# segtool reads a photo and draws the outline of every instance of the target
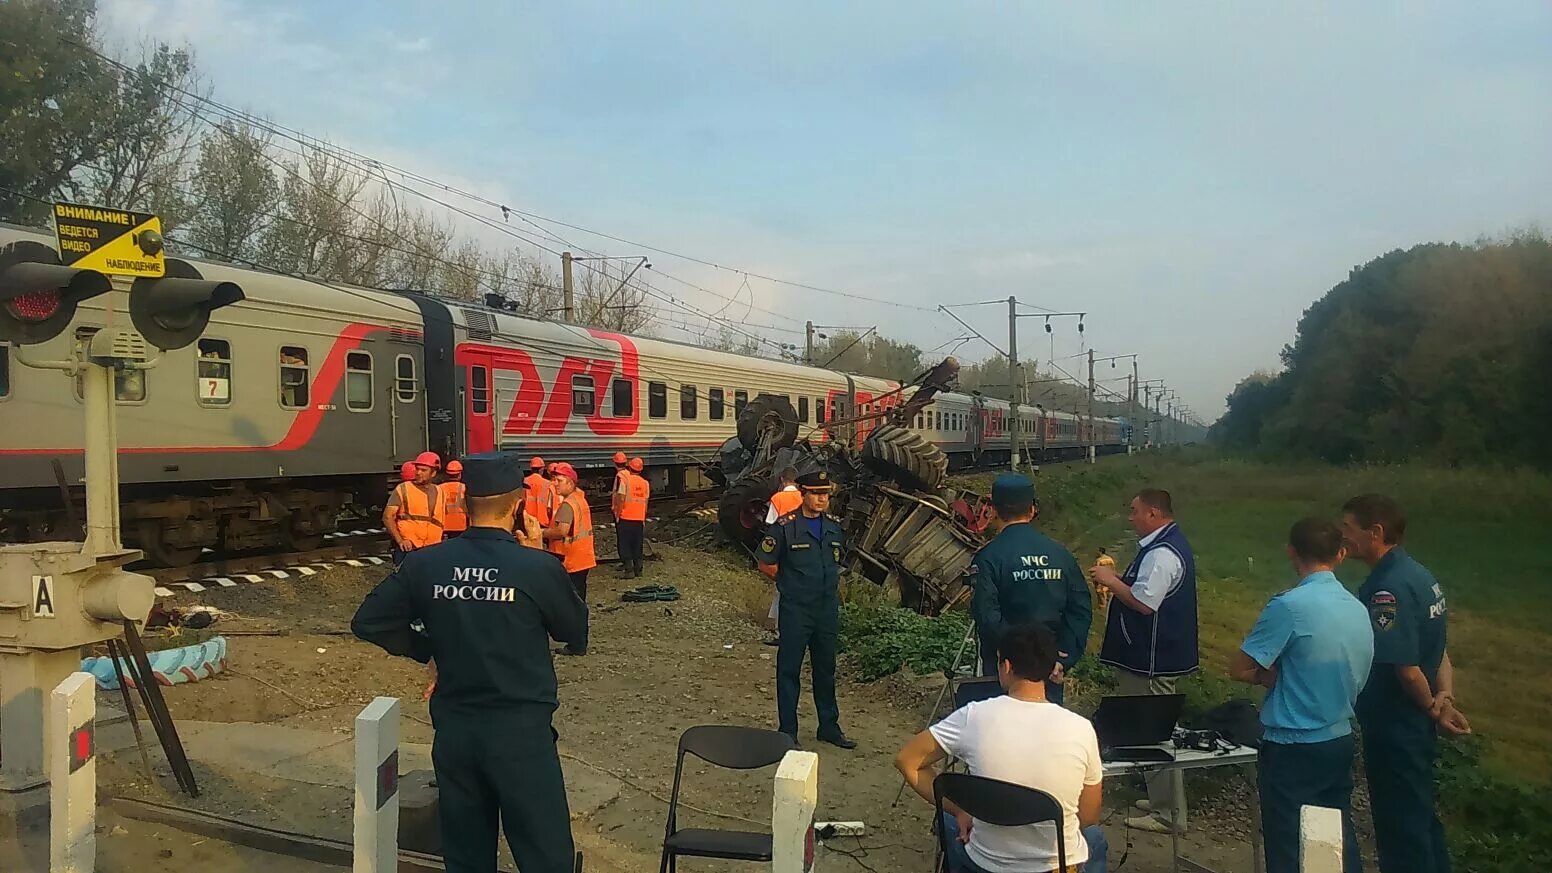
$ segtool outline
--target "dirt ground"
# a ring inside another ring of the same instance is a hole
[[[590,579],[591,649],[586,658],[557,658],[561,705],[556,722],[567,772],[589,771],[589,782],[617,786],[602,803],[571,802],[581,813],[573,828],[590,870],[656,870],[678,735],[702,722],[774,726],[774,653],[757,621],[767,605],[768,584],[730,552],[706,548],[697,521],[681,521],[653,533],[678,545],[657,544],[644,581],[676,585],[684,598],[671,604],[625,604],[618,595],[633,584],[603,565]],[[348,741],[354,716],[379,694],[402,698],[404,743],[430,742],[423,667],[352,639],[346,628],[353,609],[385,571],[338,566],[314,577],[247,584],[180,596],[175,603],[210,605],[231,613],[217,625],[230,641],[229,671],[218,679],[165,689],[178,722],[252,722],[323,731]],[[866,837],[835,839],[822,848],[819,862],[826,870],[929,870],[934,856],[929,807],[909,792],[895,804],[901,781],[891,762],[902,743],[923,726],[934,694],[933,680],[898,676],[868,685],[847,678],[838,693],[845,728],[862,746],[851,753],[815,743],[812,700],[804,697],[800,740],[821,759],[819,820],[864,820]],[[348,840],[351,816],[349,789],[276,778],[194,760],[204,793],[197,801],[180,797],[163,766],[148,783],[132,748],[102,756],[101,793],[189,806],[255,823]],[[104,870],[169,869],[174,862],[208,862],[206,869],[311,873],[321,866],[239,849],[149,824],[113,819],[98,833]],[[680,825],[752,829],[769,827],[770,772],[728,773],[689,763]],[[1194,808],[1187,855],[1224,871],[1250,869],[1242,788],[1220,781],[1207,783],[1217,795]],[[1131,786],[1108,786],[1112,870],[1126,851],[1125,871],[1169,870],[1168,839],[1129,832],[1120,823]],[[689,869],[725,869],[714,862],[691,863]]]

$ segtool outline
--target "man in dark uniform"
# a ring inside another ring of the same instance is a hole
[[[1362,733],[1364,761],[1374,825],[1379,866],[1382,873],[1449,873],[1450,863],[1443,831],[1434,807],[1434,764],[1437,731],[1456,736],[1470,732],[1469,724],[1453,703],[1453,671],[1446,649],[1447,601],[1435,577],[1401,547],[1406,520],[1399,506],[1388,497],[1372,494],[1353,497],[1343,507],[1343,537],[1350,555],[1373,568],[1359,591],[1359,600],[1366,606],[1374,636],[1373,668],[1355,706]]]
[[[803,499],[800,508],[781,517],[770,526],[755,555],[763,573],[774,578],[780,599],[778,625],[781,629],[777,658],[777,699],[780,730],[797,741],[797,705],[800,689],[800,676],[805,650],[810,655],[814,686],[813,695],[819,720],[817,739],[849,750],[858,745],[841,730],[835,692],[835,681],[839,620],[839,581],[843,532],[837,522],[825,514],[832,488],[826,471],[820,470],[798,477],[797,484]]]
[[[998,535],[976,554],[969,572],[974,590],[972,609],[980,642],[982,675],[997,675],[997,644],[1003,632],[1011,626],[1034,622],[1051,629],[1059,649],[1057,663],[1047,684],[1047,700],[1061,705],[1064,671],[1076,663],[1085,650],[1092,618],[1092,598],[1080,567],[1070,552],[1035,528],[1033,522],[1038,514],[1033,483],[1022,474],[1004,473],[993,482],[991,496],[993,508],[1004,525]]]
[[[526,873],[569,873],[573,868],[573,848],[567,799],[551,721],[558,703],[556,678],[548,644],[550,638],[582,647],[587,641],[587,614],[558,558],[542,550],[536,521],[528,516],[521,540],[512,534],[523,504],[522,475],[510,458],[492,454],[463,458],[470,527],[461,538],[407,554],[403,563],[367,596],[351,622],[355,636],[423,664],[435,658],[438,675],[430,706],[434,727],[433,762],[440,794],[440,818],[446,869],[455,873],[494,873],[496,866],[498,813],[517,866]]]

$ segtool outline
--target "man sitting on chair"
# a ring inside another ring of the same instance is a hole
[[[1068,870],[1106,873],[1108,844],[1100,827],[1102,767],[1095,730],[1089,720],[1047,701],[1045,683],[1057,660],[1057,644],[1052,632],[1041,624],[1018,624],[1001,634],[998,645],[998,677],[1006,695],[969,703],[911,739],[897,756],[896,764],[914,791],[933,804],[934,765],[948,756],[963,760],[972,775],[1024,785],[1050,794],[1063,808]],[[946,801],[943,827],[948,829],[950,852],[948,869],[954,873],[1009,873],[1057,869],[1055,825],[1048,823],[1011,827],[979,823]]]

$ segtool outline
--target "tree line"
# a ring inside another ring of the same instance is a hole
[[[1453,464],[1500,462],[1552,467],[1552,281],[1552,242],[1540,231],[1528,230],[1470,244],[1426,244],[1387,253],[1356,269],[1303,313],[1294,342],[1281,350],[1282,371],[1254,373],[1244,378],[1227,398],[1228,411],[1212,428],[1212,437],[1226,448],[1319,458],[1334,462],[1384,462],[1418,458]]]

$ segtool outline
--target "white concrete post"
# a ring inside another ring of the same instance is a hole
[[[1343,825],[1340,811],[1336,809],[1306,805],[1300,810],[1300,873],[1341,873],[1343,866]]]
[[[400,702],[397,698],[378,697],[359,714],[355,723],[355,779],[353,873],[397,873],[399,811],[398,782],[399,711]]]
[[[779,764],[775,777],[772,819],[773,850],[771,870],[775,873],[805,873],[813,869],[815,845],[813,828],[817,803],[818,757],[817,753],[793,750],[787,753]]]
[[[48,711],[48,728],[51,738],[48,754],[50,816],[50,873],[91,873],[95,868],[95,804],[96,800],[95,735],[95,679],[89,673],[75,672],[51,690]]]

